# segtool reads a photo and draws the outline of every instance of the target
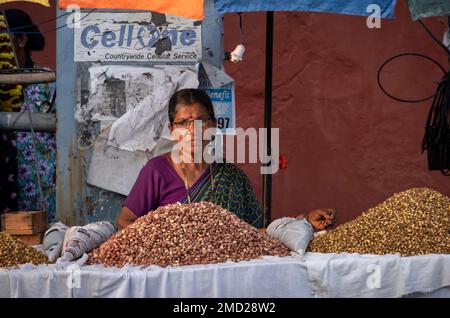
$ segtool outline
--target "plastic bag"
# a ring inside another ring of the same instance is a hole
[[[310,241],[313,237],[314,231],[311,224],[307,220],[303,218],[298,218],[284,217],[273,221],[267,228],[267,234],[272,237],[279,240],[287,247],[291,250],[301,255],[305,253]]]
[[[63,245],[65,234],[69,227],[61,222],[58,222],[54,224],[45,232],[43,240],[43,251],[47,256],[50,262],[55,262],[59,256],[60,257]]]
[[[106,221],[102,221],[100,222],[91,223],[84,226],[74,226],[68,229],[65,234],[61,257],[57,261],[56,263],[69,262],[78,258],[98,247],[110,237],[116,233],[117,229],[113,223]]]

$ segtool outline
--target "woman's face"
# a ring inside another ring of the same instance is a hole
[[[194,128],[194,120],[201,120],[201,131],[202,135],[205,130],[209,128],[216,128],[216,122],[210,118],[210,116],[203,105],[196,103],[190,105],[185,105],[181,104],[177,105],[175,117],[173,123],[170,124],[171,133],[177,130],[175,139],[179,142],[182,142],[181,148],[189,151],[193,155],[195,152],[195,145],[193,141],[197,138],[202,142],[202,151],[206,147],[210,140],[203,140],[201,136],[196,136],[196,132]]]

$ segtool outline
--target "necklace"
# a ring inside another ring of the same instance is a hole
[[[188,203],[191,204],[191,197],[189,191],[189,187],[187,175],[187,170],[184,164],[183,164],[181,168],[184,178],[185,188],[188,200]],[[213,191],[214,191],[214,182],[212,165],[210,163],[209,167],[210,177],[211,186]]]

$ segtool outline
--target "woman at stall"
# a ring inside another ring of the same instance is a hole
[[[143,167],[123,206],[117,221],[117,226],[121,229],[132,223],[139,217],[162,206],[173,203],[190,203],[206,201],[216,204],[232,212],[248,223],[256,227],[262,227],[263,223],[262,212],[247,176],[235,164],[214,162],[210,164],[205,162],[203,156],[199,156],[203,161],[195,163],[193,159],[198,150],[203,154],[210,140],[202,140],[202,149],[197,149],[192,142],[185,142],[195,140],[194,121],[201,121],[202,130],[217,127],[212,102],[206,93],[197,89],[184,89],[174,93],[169,102],[169,128],[173,135],[174,129],[184,129],[191,138],[184,136],[185,139],[178,140],[181,150],[190,153],[189,160],[183,160],[187,157],[181,156],[181,162],[173,159],[170,152],[152,159]],[[315,229],[319,230],[324,229],[333,223],[335,213],[330,209],[312,211],[306,216]]]

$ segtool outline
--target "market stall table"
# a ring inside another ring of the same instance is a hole
[[[265,257],[261,259],[236,263],[231,262],[218,264],[171,267],[162,268],[157,266],[151,266],[143,268],[132,266],[121,268],[109,268],[98,265],[56,264],[35,266],[28,264],[15,269],[0,269],[0,297],[195,297],[359,297],[450,297],[450,255],[431,255],[407,257],[395,255],[323,254],[319,253],[308,253],[303,257]]]

